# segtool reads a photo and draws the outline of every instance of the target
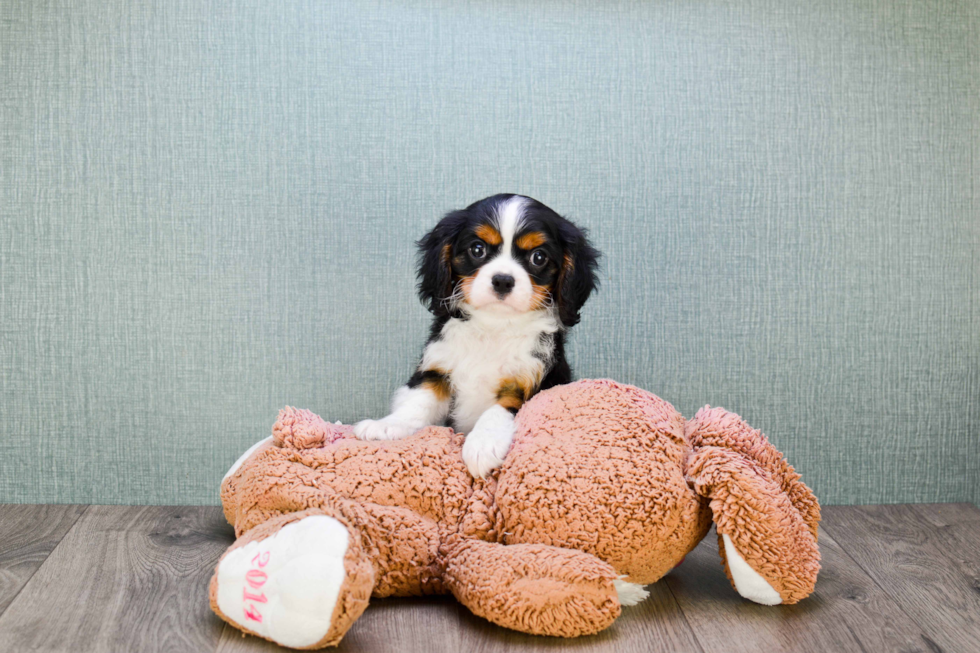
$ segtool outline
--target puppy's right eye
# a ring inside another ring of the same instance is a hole
[[[486,248],[485,244],[481,241],[476,241],[470,246],[469,250],[470,254],[473,258],[478,260],[483,259],[486,255]]]

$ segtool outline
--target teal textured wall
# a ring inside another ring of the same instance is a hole
[[[216,503],[219,478],[241,451],[268,433],[278,408],[288,402],[346,422],[384,413],[389,395],[409,375],[426,333],[428,318],[413,295],[413,242],[444,212],[500,190],[530,194],[589,228],[605,257],[602,288],[572,336],[571,359],[580,376],[617,378],[659,393],[689,415],[705,403],[728,407],[768,433],[826,503],[980,500],[980,4],[971,0],[747,0],[739,2],[349,2],[24,0],[0,3],[0,502]]]

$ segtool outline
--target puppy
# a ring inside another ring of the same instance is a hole
[[[391,414],[379,420],[365,420],[355,425],[355,435],[364,440],[400,439],[427,425],[446,423],[466,435],[462,456],[472,476],[482,477],[502,463],[514,436],[514,416],[523,403],[540,390],[572,381],[571,370],[565,357],[564,340],[567,330],[578,322],[580,309],[597,286],[597,252],[588,242],[585,232],[541,203],[529,197],[501,193],[476,202],[465,209],[447,214],[419,243],[418,294],[435,318],[416,373],[394,394]]]

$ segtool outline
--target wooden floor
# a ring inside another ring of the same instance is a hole
[[[417,651],[428,653],[467,651],[550,650],[637,652],[726,652],[827,651],[980,652],[980,510],[969,504],[826,507],[820,535],[823,566],[814,595],[796,606],[764,607],[741,600],[729,585],[720,566],[713,533],[672,573],[650,588],[650,599],[626,610],[613,627],[596,636],[571,640],[526,636],[491,625],[448,598],[376,600],[343,640],[340,651]],[[244,652],[281,650],[226,626],[208,609],[206,588],[215,563],[234,536],[216,507],[34,506],[0,505],[0,652],[41,651],[194,651]]]

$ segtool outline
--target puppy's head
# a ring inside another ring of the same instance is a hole
[[[599,254],[588,242],[585,232],[538,201],[521,195],[501,194],[481,200],[462,210],[449,213],[419,242],[420,256],[418,275],[420,298],[435,315],[447,315],[463,307],[472,311],[488,311],[506,315],[538,310],[553,310],[563,326],[570,327],[578,322],[580,309],[598,283],[596,271]]]

